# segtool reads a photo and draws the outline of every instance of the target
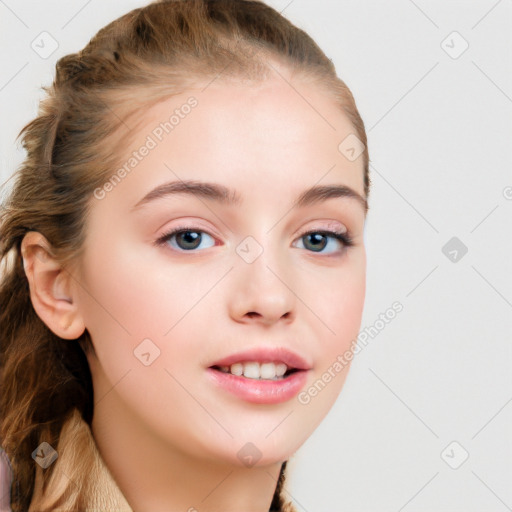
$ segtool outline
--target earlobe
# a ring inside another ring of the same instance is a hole
[[[31,300],[36,313],[52,332],[63,339],[76,339],[84,332],[85,327],[81,313],[78,308],[76,299],[73,295],[75,288],[73,284],[73,278],[68,270],[62,266],[52,253],[50,244],[42,234],[31,230],[24,237],[21,244],[21,250],[25,274],[29,283]]]

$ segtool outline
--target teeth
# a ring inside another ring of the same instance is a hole
[[[226,371],[238,376],[244,375],[243,374],[243,365],[240,363],[236,363],[232,365],[231,364],[231,368],[227,367],[228,368]]]
[[[269,362],[271,363],[246,362],[242,363],[235,363],[230,366],[219,366],[220,371],[238,376],[243,376],[251,379],[274,380],[282,378],[288,369],[287,365],[283,363],[277,363]]]
[[[254,362],[244,363],[243,371],[244,377],[250,378],[253,379],[259,379],[260,377],[260,366],[258,363]]]
[[[277,376],[275,364],[273,363],[264,363],[262,364],[261,364],[259,373],[260,373],[259,377],[263,379],[271,379],[276,377]]]
[[[285,373],[287,369],[287,368],[286,364],[282,363],[278,363],[276,366],[276,375],[279,377],[283,376]]]

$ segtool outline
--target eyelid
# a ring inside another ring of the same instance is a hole
[[[181,223],[166,230],[164,230],[163,234],[157,238],[160,239],[168,235],[177,231],[184,231],[188,230],[193,231],[199,231],[204,232],[212,237],[219,238],[219,235],[213,233],[208,229],[203,227],[196,223],[198,221],[189,221],[191,222],[183,221]],[[347,227],[338,221],[329,221],[325,227],[314,226],[314,227],[300,231],[299,237],[301,237],[311,233],[326,231],[331,231],[338,234],[345,234],[350,237],[350,233]],[[341,230],[339,226],[343,226]]]
[[[163,237],[166,234],[176,231],[183,230],[197,231],[201,231],[206,233],[213,237],[219,238],[222,236],[216,230],[206,226],[202,224],[202,219],[193,219],[189,220],[181,218],[173,220],[177,223],[168,228],[162,228],[162,226],[155,231],[155,234],[161,231]],[[169,222],[162,225],[165,226],[169,224]]]
[[[306,234],[313,232],[332,231],[341,234],[345,234],[349,235],[350,234],[348,229],[345,225],[338,221],[329,221],[326,225],[322,227],[315,225],[311,228],[306,229],[302,231],[300,236],[304,236]]]

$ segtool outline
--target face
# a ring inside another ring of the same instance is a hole
[[[365,211],[359,197],[364,195],[362,156],[350,162],[337,147],[354,129],[332,99],[316,86],[295,82],[295,90],[279,77],[257,86],[213,82],[204,92],[193,90],[164,101],[146,110],[125,156],[126,169],[95,192],[87,222],[85,249],[80,265],[79,307],[97,354],[89,358],[97,403],[95,412],[120,400],[145,431],[185,453],[241,465],[239,449],[258,452],[259,464],[286,460],[309,436],[336,401],[350,365],[340,369],[339,356],[350,348],[359,331],[364,300],[366,259],[363,238]],[[311,187],[339,187],[326,194],[311,193]]]

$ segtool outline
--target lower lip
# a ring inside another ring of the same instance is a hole
[[[280,380],[268,380],[252,379],[223,372],[212,368],[208,368],[207,373],[214,382],[221,387],[236,396],[248,402],[264,404],[274,404],[288,401],[298,394],[300,390],[304,387],[307,377],[307,370],[299,370]]]

